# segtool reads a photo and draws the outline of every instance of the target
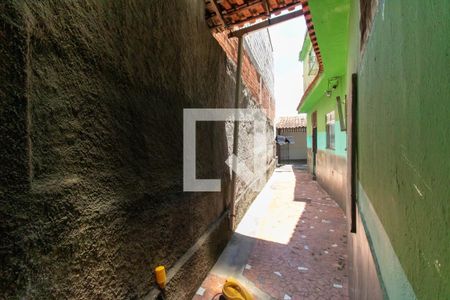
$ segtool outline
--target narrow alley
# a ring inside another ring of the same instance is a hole
[[[225,280],[230,276],[242,281],[258,299],[348,299],[347,249],[346,222],[344,213],[334,200],[308,174],[305,165],[295,164],[287,164],[277,168],[263,190],[254,201],[235,232],[229,244],[205,280],[201,285],[193,299],[217,299]]]

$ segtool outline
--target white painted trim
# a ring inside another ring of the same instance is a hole
[[[361,219],[364,225],[367,238],[378,270],[379,276],[381,275],[380,281],[387,295],[388,299],[397,300],[415,300],[416,298],[413,288],[409,282],[387,234],[368,197],[360,183],[358,183],[358,206]]]

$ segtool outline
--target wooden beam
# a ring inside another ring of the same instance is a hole
[[[262,0],[263,4],[264,7],[266,11],[266,15],[269,16],[270,16],[270,10],[267,0]]]
[[[357,186],[358,182],[358,163],[357,165],[358,157],[358,139],[357,112],[358,98],[357,100],[358,88],[358,78],[356,73],[353,73],[351,77],[352,90],[351,91],[351,117],[350,124],[351,128],[350,137],[351,145],[350,143],[351,151],[351,204],[350,214],[351,220],[351,226],[350,230],[352,233],[356,233],[357,227],[357,196],[358,190]]]
[[[346,131],[346,120],[343,112],[342,105],[343,105],[342,100],[340,96],[337,96],[336,98],[338,110],[339,119],[340,123],[340,130],[342,131]]]
[[[226,16],[231,16],[235,14],[237,14],[245,10],[248,10],[258,6],[264,5],[263,4],[260,0],[259,2],[247,3],[234,9],[227,10],[225,14],[223,14],[224,18]]]
[[[293,12],[276,18],[270,19],[264,21],[248,27],[235,31],[234,31],[229,34],[229,38],[242,36],[248,33],[263,29],[292,19],[303,15],[303,11],[302,10],[298,10],[298,11]]]
[[[223,26],[227,25],[226,24],[218,7],[217,2],[216,0],[209,0],[210,4],[213,10],[216,15],[213,18],[217,16],[221,22],[222,24],[219,25]]]
[[[240,103],[242,86],[241,82],[242,76],[242,68],[243,56],[244,52],[243,47],[244,40],[243,36],[239,36],[238,41],[237,64],[236,71],[235,94],[235,98],[234,109],[240,109]],[[236,211],[237,185],[237,175],[234,170],[231,175],[231,192],[230,215],[231,213],[230,224],[231,230],[235,231]],[[233,170],[237,169],[237,158],[239,146],[239,121],[237,121],[237,115],[234,122],[233,135],[233,152],[234,156],[232,162],[233,166]]]
[[[233,27],[242,25],[261,18],[267,18],[268,16],[264,14],[257,16],[243,20],[242,21],[230,24],[226,23],[226,26],[230,28]],[[271,11],[271,14],[281,13],[281,11],[286,10],[292,9],[296,7],[301,5],[301,3],[299,2],[297,2],[275,10]],[[269,13],[269,17],[270,19],[270,15]]]

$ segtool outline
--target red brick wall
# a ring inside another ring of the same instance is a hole
[[[259,73],[249,57],[248,50],[244,48],[244,52],[242,70],[242,78],[245,85],[250,91],[256,101],[262,108],[266,110],[266,116],[273,122],[275,115],[275,105],[274,100],[268,88],[262,79]],[[230,59],[237,64],[237,58],[238,38],[228,38],[228,32],[225,31],[220,33],[213,33],[214,36],[226,53],[229,59]]]

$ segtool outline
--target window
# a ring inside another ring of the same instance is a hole
[[[326,114],[326,145],[328,149],[335,149],[335,112],[333,111],[331,112]]]

